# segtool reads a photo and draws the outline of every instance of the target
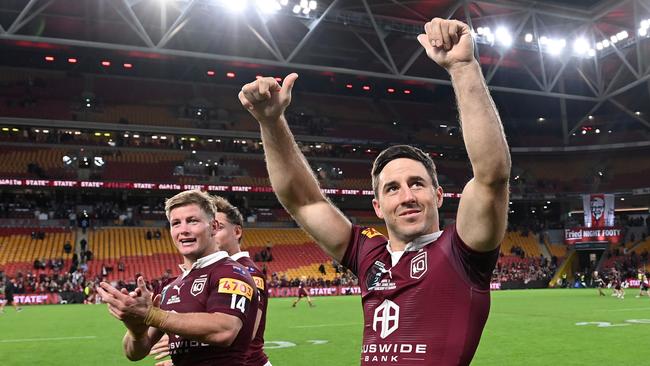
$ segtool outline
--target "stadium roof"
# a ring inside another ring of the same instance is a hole
[[[588,121],[588,116],[602,112],[619,114],[650,128],[648,101],[650,97],[650,48],[647,36],[650,25],[650,4],[645,0],[583,0],[561,1],[498,0],[462,1],[440,0],[423,1],[389,0],[318,0],[314,10],[294,9],[310,2],[294,0],[272,1],[255,0],[87,0],[10,0],[0,4],[0,39],[16,49],[89,52],[124,55],[134,58],[166,60],[192,59],[241,67],[263,67],[364,78],[375,78],[413,84],[450,85],[448,77],[441,68],[432,67],[415,38],[426,21],[435,16],[460,19],[470,24],[477,34],[478,52],[490,89],[517,104],[517,98],[534,97],[561,120],[564,140]],[[261,10],[259,3],[276,4],[280,9],[272,13]],[[582,38],[579,48],[574,50],[574,40]],[[233,5],[239,5],[240,14],[233,13]]]

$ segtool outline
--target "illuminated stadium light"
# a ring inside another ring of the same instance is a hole
[[[214,140],[210,138],[211,139],[206,140],[209,142],[214,142]]]
[[[449,127],[445,124],[440,124],[439,127],[442,128],[446,128]]]
[[[640,116],[641,114],[641,112],[639,111],[635,111],[635,113],[633,113],[637,116]]]
[[[101,133],[100,132],[96,132],[95,131],[94,136],[101,136]]]
[[[288,4],[288,0],[280,0],[280,4],[283,6],[289,5]]]
[[[139,134],[135,134],[134,133],[133,138],[137,138],[135,139],[140,138],[140,135]]]
[[[590,48],[587,53],[587,56],[590,57],[594,57],[596,53],[596,51],[592,48]]]
[[[51,56],[45,56],[45,61],[50,62],[51,62],[55,61],[55,57]]]
[[[94,165],[98,167],[102,167],[105,163],[105,162],[101,156],[98,156],[94,157]]]
[[[363,90],[368,91],[370,90],[370,86],[366,85],[365,84],[362,88]]]
[[[564,39],[549,39],[547,47],[548,47],[548,52],[553,55],[559,55],[566,46],[566,40]]]
[[[603,175],[602,171],[598,171],[598,175],[602,177]]]
[[[600,129],[596,128],[595,131],[596,134],[599,134],[600,133]]]
[[[73,159],[70,157],[66,155],[65,154],[62,158],[64,165],[71,165],[73,163]]]
[[[109,67],[111,64],[111,62],[109,61],[105,61],[107,60],[103,61],[102,60],[101,65],[105,67]]]
[[[274,13],[278,11],[282,8],[282,6],[278,1],[274,0],[256,0],[255,4],[260,11],[264,13],[270,14]]]
[[[639,36],[640,36],[644,37],[648,35],[648,28],[639,28],[638,32]]]
[[[351,84],[346,84],[346,88],[351,89],[353,88],[353,85]]]
[[[531,43],[533,40],[533,35],[531,33],[527,33],[524,38],[524,39],[526,43]]]
[[[226,75],[227,78],[235,78],[236,74],[233,72],[227,72]]]
[[[237,13],[242,13],[248,6],[248,0],[239,0],[235,1],[229,0],[221,0],[220,3],[227,8],[230,12]]]
[[[579,38],[574,41],[573,45],[573,49],[576,54],[580,55],[584,55],[588,53],[590,49],[590,46],[586,39],[582,38]]]
[[[296,6],[295,4],[292,10],[293,13],[296,14],[300,13],[301,9],[300,5],[296,4]]]
[[[601,42],[597,42],[596,45],[596,50],[600,51],[601,50],[603,49],[603,43]]]
[[[411,90],[405,89],[404,92],[404,94],[411,94]]]
[[[302,13],[305,15],[307,15],[310,13],[311,9],[308,7],[302,9]]]
[[[79,61],[75,58],[68,58],[67,61],[69,63],[74,64],[78,62]]]
[[[128,138],[129,136],[129,134],[128,133],[124,133],[123,137]]]
[[[158,139],[158,136],[156,135],[152,135],[152,137],[151,138],[155,140],[156,139]]]
[[[508,29],[504,27],[498,27],[495,32],[495,37],[497,42],[501,45],[505,47],[509,47],[512,45],[513,41],[512,35]]]
[[[610,46],[610,44],[609,40],[606,39],[602,41],[603,48],[606,48]]]
[[[545,36],[543,36],[539,38],[539,44],[544,45],[550,44],[549,43],[549,38]]]
[[[112,135],[109,133],[104,133],[103,135],[106,137],[110,137]]]
[[[50,131],[46,129],[42,130],[43,133],[48,134]]]
[[[167,140],[167,136],[163,136],[165,135],[159,137],[161,138],[159,139],[163,140]]]
[[[14,132],[18,132],[20,130],[17,128],[12,128],[13,133]]]
[[[627,31],[624,30],[616,34],[617,37],[619,41],[623,40],[629,37],[629,35]]]
[[[593,120],[594,118],[594,116],[593,115],[589,115],[588,118],[589,120]]]
[[[215,75],[215,71],[211,70],[209,70],[205,73],[209,76],[213,76]]]
[[[394,93],[395,91],[395,89],[393,88],[388,88],[387,91],[389,93]]]
[[[582,133],[584,135],[588,132],[586,130],[582,130],[581,134]]]
[[[619,40],[617,36],[618,35],[614,35],[610,37],[610,40],[611,44],[616,44]]]
[[[545,118],[541,117],[540,116],[537,120],[537,122],[540,122],[541,123],[545,121]]]
[[[124,68],[129,69],[133,68],[133,64],[129,63],[124,63],[123,66]]]
[[[623,197],[620,198],[621,201],[625,201],[625,198]]]

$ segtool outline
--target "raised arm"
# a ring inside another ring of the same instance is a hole
[[[511,166],[510,154],[499,115],[487,88],[479,63],[474,56],[473,41],[469,26],[459,21],[436,18],[425,25],[425,34],[418,35],[418,39],[426,51],[428,56],[449,72],[457,101],[465,146],[473,169],[473,177],[463,190],[459,205],[456,224],[459,235],[467,245],[478,251],[488,251],[497,247],[503,238],[506,227],[509,189],[508,184]]]
[[[304,230],[308,232],[325,251],[338,261],[342,259],[351,235],[351,223],[323,194],[306,159],[299,149],[284,117],[284,111],[291,101],[291,91],[298,74],[292,73],[284,79],[282,87],[272,78],[262,78],[245,85],[239,95],[240,103],[259,121],[268,173],[274,191],[280,202]]]

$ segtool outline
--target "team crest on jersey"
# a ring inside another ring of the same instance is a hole
[[[385,268],[385,264],[382,262],[377,260],[370,269],[366,272],[366,286],[369,291],[374,290],[377,285],[381,280],[382,275],[390,271]]]
[[[427,271],[427,252],[423,251],[417,255],[411,260],[410,265],[410,277],[414,279],[420,279]]]
[[[195,279],[192,285],[190,292],[193,296],[196,296],[203,292],[205,285],[207,281],[207,277],[202,276],[199,278]]]

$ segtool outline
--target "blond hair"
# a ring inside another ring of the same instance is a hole
[[[168,219],[170,218],[170,214],[173,209],[184,206],[195,204],[204,212],[209,219],[214,220],[216,211],[216,209],[213,203],[212,198],[208,193],[196,189],[194,190],[189,190],[181,192],[170,198],[165,201],[165,212]]]

